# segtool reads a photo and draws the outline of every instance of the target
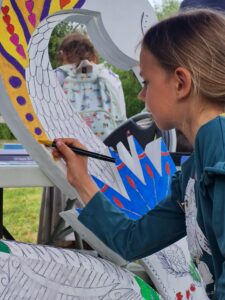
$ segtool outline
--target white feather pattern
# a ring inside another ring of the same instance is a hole
[[[185,193],[185,200],[184,198],[185,206],[186,221],[187,239],[188,245],[190,253],[192,258],[196,263],[198,267],[200,273],[205,283],[208,284],[212,282],[212,275],[209,270],[206,264],[200,260],[203,254],[203,250],[211,256],[211,251],[209,247],[209,244],[204,234],[199,226],[197,222],[197,210],[195,194],[195,180],[192,178],[190,178],[187,185]]]

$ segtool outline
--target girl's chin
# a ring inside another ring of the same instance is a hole
[[[156,119],[155,122],[157,126],[160,130],[167,131],[175,128],[172,126],[174,125],[162,123],[157,121]]]

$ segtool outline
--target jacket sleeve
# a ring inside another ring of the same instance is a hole
[[[108,246],[127,260],[133,260],[147,256],[171,244],[186,235],[185,218],[184,214],[172,192],[171,196],[162,201],[152,210],[138,220],[131,220],[122,212],[117,207],[113,206],[101,192],[98,192],[83,210],[78,219],[89,229],[93,232]]]
[[[213,257],[217,280],[216,293],[216,299],[220,300],[225,299],[225,244],[225,163],[221,162],[216,164],[216,166],[212,168],[206,168],[204,179],[204,183],[207,187],[207,191],[211,199],[212,211],[212,234],[210,234],[211,240],[211,248]],[[207,232],[210,233],[210,227]]]

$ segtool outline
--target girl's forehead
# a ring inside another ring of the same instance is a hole
[[[156,60],[157,61],[153,54],[150,52],[151,51],[145,48],[142,48],[140,54],[140,63],[147,64],[145,63],[149,63],[153,64],[152,63],[156,64]]]
[[[146,72],[144,71],[150,67],[148,66],[152,66],[152,67],[157,65],[157,61],[156,60],[149,50],[144,48],[142,48],[140,54],[140,65],[141,73],[144,72]]]

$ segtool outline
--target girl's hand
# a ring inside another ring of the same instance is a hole
[[[88,158],[77,154],[72,151],[68,146],[72,146],[84,149],[86,148],[77,140],[70,138],[65,138],[63,139],[56,139],[56,147],[52,153],[54,158],[58,158],[62,157],[66,163],[67,169],[67,178],[70,184],[74,186],[84,203],[87,204],[92,197],[93,197],[98,190],[97,186],[92,180],[88,173],[88,169],[87,164]]]

